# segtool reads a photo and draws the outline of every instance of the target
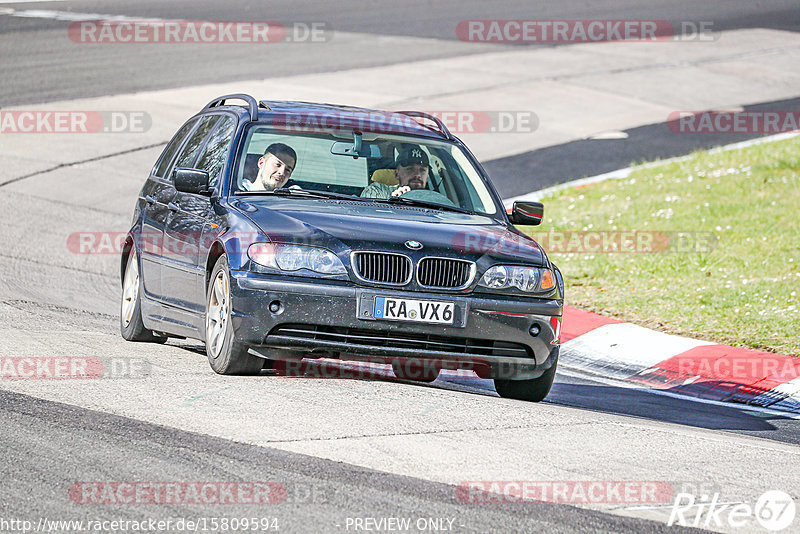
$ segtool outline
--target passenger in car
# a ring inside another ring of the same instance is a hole
[[[254,181],[243,180],[242,188],[249,191],[270,191],[284,186],[288,181],[296,165],[297,159],[296,152],[288,145],[281,143],[273,143],[267,147],[263,156],[259,159],[257,164],[259,169],[258,174]]]
[[[364,198],[388,198],[392,196],[399,196],[409,191],[426,188],[429,174],[429,160],[427,154],[420,147],[413,147],[406,150],[399,155],[396,161],[395,175],[397,182],[397,187],[378,182],[371,183],[363,190],[360,196]]]

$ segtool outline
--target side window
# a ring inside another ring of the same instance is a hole
[[[195,119],[186,123],[175,135],[163,152],[154,172],[154,175],[163,178],[171,162],[186,136],[197,123],[199,119]]]
[[[217,127],[207,141],[205,148],[196,165],[198,169],[205,170],[209,173],[210,183],[210,187],[216,187],[224,165],[231,143],[234,130],[237,122],[231,117],[227,116],[223,116],[219,122]]]
[[[191,136],[177,158],[173,168],[184,167],[192,167],[207,135],[220,119],[220,115],[211,115],[203,118],[201,123]],[[172,179],[171,172],[168,179]]]

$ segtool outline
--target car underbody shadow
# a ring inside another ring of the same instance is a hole
[[[588,383],[577,383],[568,378],[558,377],[546,401],[552,403],[658,421],[714,430],[724,430],[751,433],[766,438],[800,443],[800,436],[797,431],[787,433],[770,421],[782,421],[794,426],[790,418],[751,409],[744,405],[731,403],[730,407],[717,404],[699,402],[689,397],[684,398],[676,396],[664,395],[652,390]]]
[[[732,431],[780,441],[800,444],[800,426],[791,418],[753,409],[745,405],[732,403],[728,406],[701,402],[689,397],[665,395],[651,389],[600,384],[588,377],[582,378],[558,372],[555,382],[544,403],[561,405],[570,407],[713,430]],[[268,360],[260,376],[273,379],[369,380],[400,383],[413,387],[430,387],[474,395],[497,397],[492,380],[479,378],[471,371],[443,370],[438,379],[428,383],[396,378],[390,364],[325,358],[315,359]],[[205,356],[203,344],[180,342],[181,348]]]

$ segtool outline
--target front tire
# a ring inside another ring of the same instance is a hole
[[[132,247],[126,266],[122,282],[122,293],[120,309],[120,329],[122,337],[128,341],[164,343],[168,338],[156,335],[150,330],[145,328],[141,313],[141,291],[142,283],[139,272],[136,250]]]
[[[533,402],[539,402],[545,399],[551,389],[555,377],[557,365],[557,358],[551,367],[544,372],[540,377],[534,379],[522,380],[512,380],[494,379],[495,388],[500,397]]]
[[[259,373],[264,365],[264,359],[249,354],[247,346],[236,341],[233,329],[231,316],[230,272],[226,256],[221,256],[217,261],[213,270],[207,290],[205,331],[206,351],[211,368],[218,374],[229,375],[255,375]]]

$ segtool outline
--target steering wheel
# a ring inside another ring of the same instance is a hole
[[[428,189],[417,189],[406,192],[401,196],[417,200],[437,203],[450,206],[457,207],[449,198],[442,194]]]

